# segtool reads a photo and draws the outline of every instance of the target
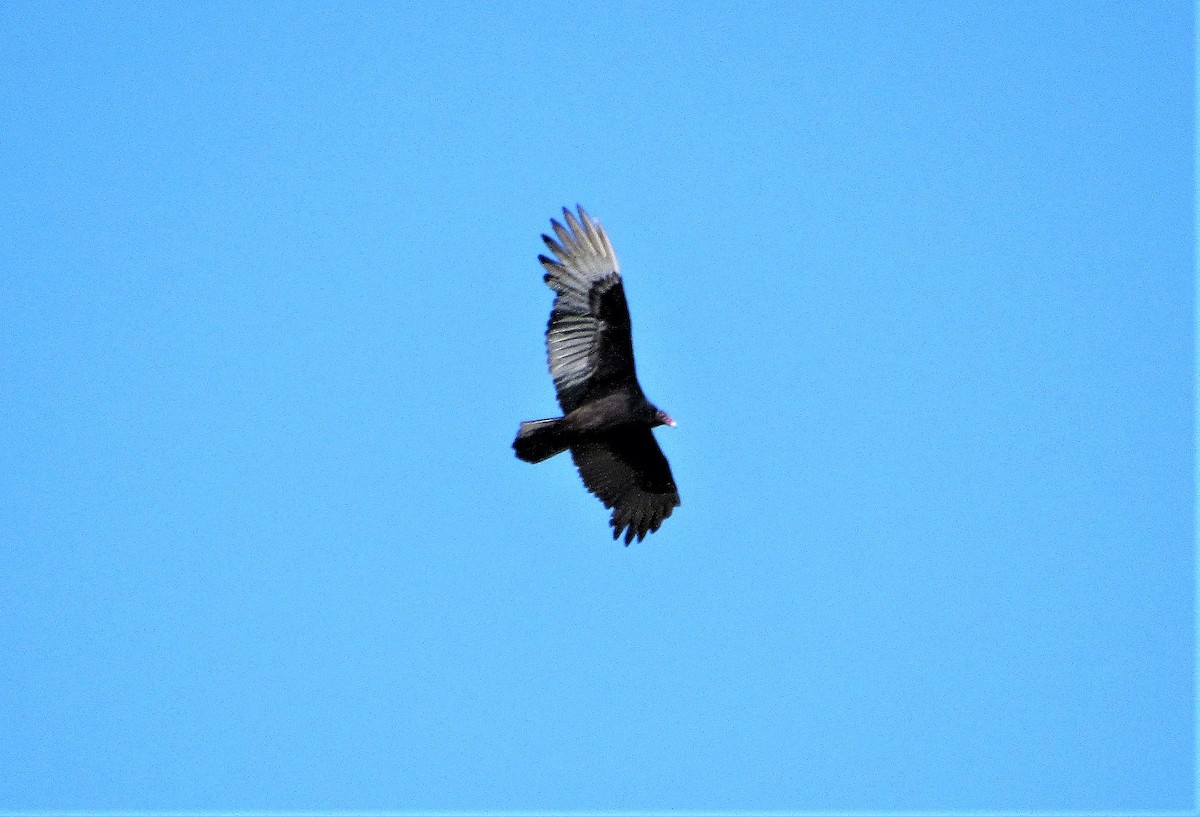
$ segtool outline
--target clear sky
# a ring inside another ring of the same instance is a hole
[[[429,3],[3,4],[0,33],[0,809],[554,809],[1185,809],[1193,800],[1193,23],[1190,3],[946,3],[838,1],[768,4]],[[551,297],[535,259],[550,216],[578,201],[606,225],[623,266],[642,385],[680,426],[657,430],[684,502],[658,533],[627,549],[610,541],[604,512],[563,457],[533,468],[509,450],[518,422],[556,412],[542,338]]]

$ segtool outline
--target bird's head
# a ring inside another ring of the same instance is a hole
[[[654,414],[654,425],[666,425],[672,427],[676,427],[676,422],[665,412],[655,407]]]

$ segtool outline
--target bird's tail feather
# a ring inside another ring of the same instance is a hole
[[[523,422],[520,426],[513,447],[519,459],[532,463],[537,463],[556,455],[567,449],[569,442],[560,427],[561,418],[555,418]]]

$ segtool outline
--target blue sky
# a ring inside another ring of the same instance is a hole
[[[383,4],[5,5],[0,21],[0,615],[0,809],[633,809],[1183,809],[1193,805],[1193,19],[1188,3],[958,4],[838,2],[793,4]],[[551,298],[535,259],[550,216],[578,201],[606,225],[624,267],[642,385],[680,424],[658,432],[684,501],[660,532],[628,549],[609,541],[605,514],[563,458],[531,468],[509,450],[518,422],[556,412],[541,338]]]

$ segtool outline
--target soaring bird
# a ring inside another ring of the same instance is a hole
[[[613,511],[610,520],[614,541],[624,533],[625,546],[657,530],[681,502],[669,465],[650,429],[661,425],[676,426],[674,419],[648,401],[636,377],[629,313],[616,255],[604,228],[577,205],[578,215],[563,208],[564,225],[551,219],[555,239],[543,233],[542,240],[555,258],[539,255],[545,281],[556,294],[546,334],[549,368],[564,417],[522,422],[513,446],[518,458],[535,464],[569,449],[585,487]]]

